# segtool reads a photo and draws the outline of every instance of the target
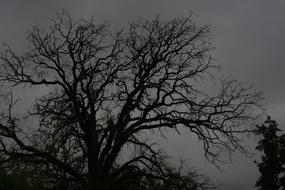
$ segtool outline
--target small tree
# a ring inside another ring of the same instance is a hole
[[[256,186],[261,190],[279,190],[280,188],[285,189],[285,185],[284,181],[285,177],[285,156],[284,158],[285,152],[285,136],[284,134],[280,136],[277,134],[280,130],[277,126],[277,122],[268,117],[266,121],[261,126],[257,125],[257,134],[262,136],[256,149],[264,153],[263,154],[261,162],[257,164],[261,175],[257,182],[256,181]]]
[[[155,178],[151,176],[138,176],[134,174],[128,174],[132,176],[132,180],[128,180],[128,183],[124,183],[118,184],[118,190],[130,190],[134,189],[141,190],[217,190],[218,188],[216,185],[212,184],[207,176],[200,174],[196,171],[183,163],[182,162],[178,169],[166,166],[165,169],[163,178]],[[146,167],[144,172],[148,173]]]
[[[157,18],[150,21],[141,21],[130,24],[127,30],[111,33],[106,24],[95,25],[93,19],[74,22],[66,13],[58,15],[52,26],[47,31],[35,26],[28,36],[29,48],[23,56],[19,56],[9,46],[1,54],[0,80],[13,86],[44,86],[49,88],[50,92],[36,100],[30,115],[39,119],[39,125],[33,127],[33,132],[26,133],[20,119],[13,116],[11,108],[3,114],[0,126],[0,152],[5,155],[7,161],[16,160],[24,167],[31,170],[36,174],[44,174],[43,180],[53,184],[68,182],[69,188],[115,189],[117,184],[132,178],[132,175],[164,179],[164,161],[166,156],[158,147],[145,140],[143,132],[170,129],[178,131],[184,128],[196,135],[203,144],[206,158],[213,162],[219,160],[219,149],[244,150],[240,143],[239,134],[249,131],[239,125],[256,117],[254,110],[260,106],[261,93],[253,91],[252,86],[234,80],[222,81],[217,95],[209,95],[203,91],[200,84],[209,77],[216,66],[212,63],[210,53],[211,47],[208,36],[209,30],[207,26],[197,27],[190,16],[175,19],[165,22]],[[129,157],[125,154],[123,159],[119,159],[124,149],[128,149]]]

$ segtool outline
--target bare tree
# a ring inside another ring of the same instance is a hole
[[[249,131],[240,124],[256,117],[255,109],[260,107],[259,101],[262,97],[260,93],[253,90],[252,86],[234,80],[222,81],[217,95],[209,95],[201,89],[201,82],[210,79],[211,73],[216,67],[211,60],[210,52],[212,48],[208,36],[209,30],[207,26],[197,27],[190,16],[178,18],[165,22],[156,17],[154,20],[133,22],[127,29],[117,32],[110,32],[107,24],[95,25],[93,19],[74,22],[66,13],[58,15],[53,24],[47,31],[35,26],[28,36],[29,48],[25,55],[19,56],[9,46],[1,54],[0,80],[13,86],[48,86],[50,92],[36,100],[30,115],[39,119],[39,124],[29,136],[25,135],[20,120],[11,115],[11,108],[7,115],[3,113],[0,128],[1,153],[5,155],[6,161],[19,160],[27,167],[31,167],[37,172],[44,172],[47,181],[67,181],[74,189],[76,183],[89,189],[114,189],[116,183],[136,175],[164,178],[164,160],[166,156],[155,146],[142,139],[144,131],[170,129],[176,130],[187,129],[198,137],[203,144],[206,158],[213,162],[219,160],[218,149],[223,148],[230,150],[243,150],[240,141],[239,134]],[[125,147],[134,153],[129,157],[118,161]],[[131,171],[132,175],[125,175]]]

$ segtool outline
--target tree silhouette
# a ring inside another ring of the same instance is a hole
[[[254,91],[252,86],[233,80],[219,80],[221,85],[216,95],[209,95],[202,87],[202,83],[213,79],[212,73],[217,66],[212,63],[210,53],[212,48],[208,36],[209,30],[207,26],[197,27],[190,16],[178,18],[168,21],[161,21],[158,17],[152,20],[133,22],[127,29],[111,33],[107,24],[95,25],[93,19],[74,21],[65,13],[59,14],[48,31],[35,26],[28,36],[29,48],[23,56],[17,55],[8,45],[1,55],[0,81],[11,86],[40,87],[48,87],[49,92],[35,101],[29,116],[38,119],[38,126],[34,126],[27,132],[21,120],[13,115],[13,101],[9,103],[9,108],[2,116],[0,127],[0,152],[5,155],[5,162],[15,162],[39,175],[44,176],[42,180],[57,183],[68,183],[68,188],[113,189],[127,179],[137,176],[165,179],[165,160],[167,156],[160,150],[158,145],[144,139],[146,131],[158,132],[165,129],[171,129],[178,132],[182,129],[186,129],[197,136],[204,146],[206,158],[212,162],[219,161],[219,149],[240,150],[244,148],[240,143],[239,134],[249,130],[240,126],[245,121],[255,119],[261,93]]]
[[[285,149],[285,136],[284,134],[280,136],[277,134],[280,130],[277,126],[277,122],[268,117],[264,124],[257,126],[257,134],[262,136],[256,149],[264,153],[261,162],[257,164],[261,175],[255,185],[261,190],[269,190],[267,189],[275,190],[279,190],[280,188],[285,189]]]
[[[133,177],[131,181],[128,180],[128,183],[124,183],[118,184],[118,188],[123,190],[130,190],[134,189],[143,190],[216,190],[219,188],[212,184],[206,176],[200,174],[196,171],[189,167],[183,163],[181,163],[180,168],[176,169],[169,167],[165,167],[165,171],[163,179],[144,176],[137,176],[133,175]]]

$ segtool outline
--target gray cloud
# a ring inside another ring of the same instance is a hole
[[[144,18],[151,18],[158,14],[165,19],[188,14],[190,10],[194,13],[193,19],[200,24],[209,24],[212,30],[211,35],[213,43],[217,49],[213,55],[217,60],[217,63],[223,65],[225,74],[231,74],[242,80],[248,81],[254,84],[256,88],[264,92],[266,98],[265,105],[269,114],[280,123],[281,128],[285,129],[285,121],[284,117],[285,109],[285,89],[284,85],[285,77],[285,55],[284,51],[285,37],[285,14],[284,10],[285,6],[285,1],[279,0],[270,1],[266,0],[237,1],[221,0],[178,0],[174,1],[170,0],[145,0],[143,1],[133,0],[51,0],[47,1],[43,0],[31,0],[27,1],[15,0],[6,1],[0,0],[0,42],[6,42],[12,45],[16,49],[22,50],[25,45],[25,35],[27,30],[37,23],[43,26],[47,26],[51,18],[55,16],[56,11],[64,8],[77,18],[93,15],[97,21],[101,21],[108,20],[117,27],[123,26],[139,17]],[[237,154],[234,160],[234,165],[228,166],[224,166],[224,172],[220,172],[211,166],[200,161],[202,154],[197,147],[188,152],[180,148],[183,144],[188,143],[189,138],[180,137],[179,142],[176,137],[169,141],[174,144],[169,149],[176,154],[192,159],[192,163],[196,164],[201,170],[210,174],[212,178],[219,182],[225,182],[225,189],[251,189],[255,181],[257,174],[255,167],[251,160]]]

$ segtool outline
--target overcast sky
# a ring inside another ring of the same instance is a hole
[[[230,74],[241,80],[247,81],[255,85],[257,89],[263,92],[266,98],[264,104],[268,114],[279,123],[281,128],[285,129],[285,88],[284,84],[285,80],[285,67],[284,63],[285,57],[285,0],[235,0],[141,0],[44,0],[0,0],[0,43],[4,42],[21,51],[25,45],[25,41],[26,31],[37,23],[43,26],[48,26],[50,19],[54,18],[56,11],[60,10],[64,8],[72,14],[75,18],[93,15],[96,20],[101,22],[107,20],[116,27],[126,26],[126,24],[138,18],[152,18],[158,14],[164,19],[170,19],[179,16],[187,15],[191,11],[194,13],[193,18],[198,24],[210,24],[212,41],[217,50],[212,54],[216,59],[218,64],[223,65],[223,73]],[[168,143],[169,148],[179,156],[190,159],[190,162],[202,171],[208,174],[215,182],[224,184],[224,189],[231,190],[241,190],[252,189],[258,174],[255,166],[252,160],[240,155],[236,155],[232,165],[221,165],[225,171],[220,171],[203,160],[201,153],[197,147],[193,148],[186,146],[186,138],[171,138]],[[178,147],[185,147],[184,149]]]

